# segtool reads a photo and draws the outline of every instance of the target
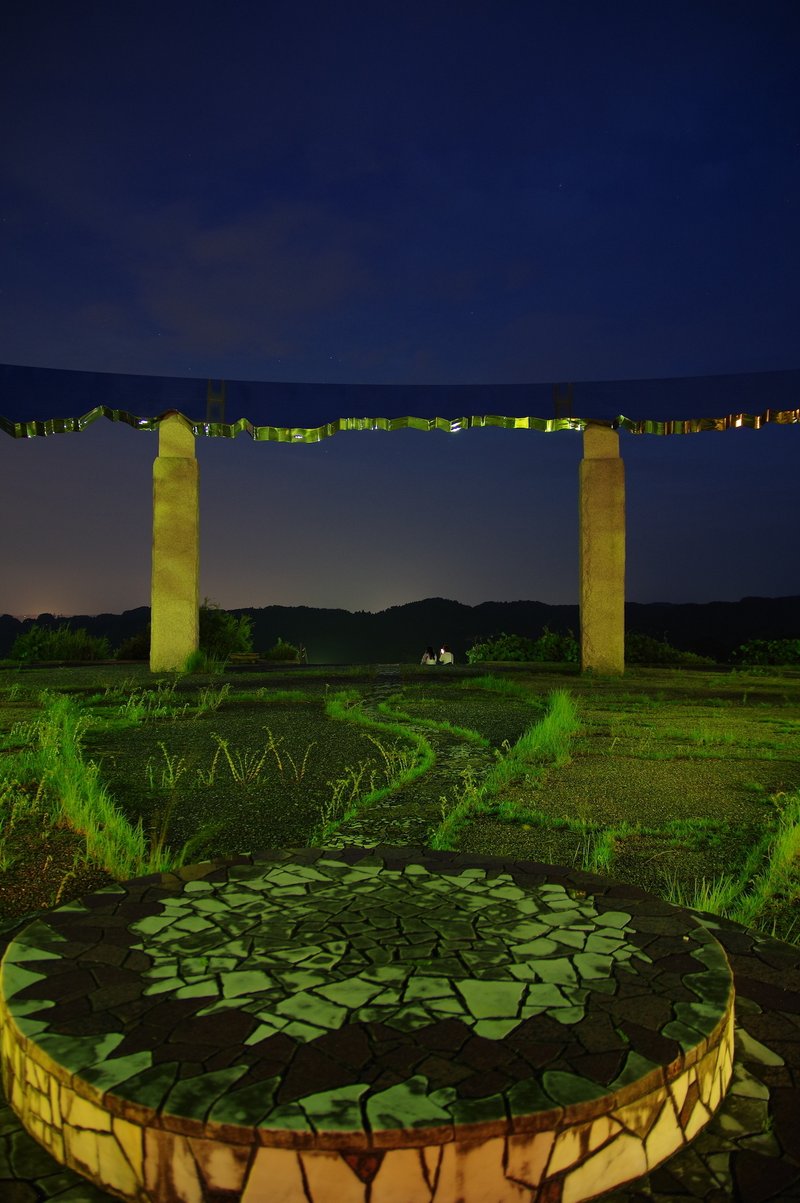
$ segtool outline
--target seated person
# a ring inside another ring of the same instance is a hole
[[[437,657],[432,646],[428,646],[421,659],[421,665],[433,665],[437,664]]]
[[[440,658],[440,663],[444,665],[450,665],[454,664],[454,656],[448,645],[444,645],[441,649]]]

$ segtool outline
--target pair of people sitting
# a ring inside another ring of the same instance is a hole
[[[449,646],[445,644],[441,649],[438,657],[432,646],[428,646],[421,659],[421,664],[426,665],[435,665],[439,663],[444,665],[449,664],[454,664],[454,656]]]

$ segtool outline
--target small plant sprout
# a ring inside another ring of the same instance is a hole
[[[384,768],[387,784],[393,785],[414,767],[417,761],[417,752],[415,748],[402,744],[398,739],[394,744],[387,746],[371,733],[366,731],[366,737],[377,749],[384,763]]]
[[[283,776],[283,763],[278,749],[283,740],[281,739],[276,740],[268,727],[264,727],[268,738],[268,742],[267,746],[269,751],[273,752],[279,773]]]
[[[195,712],[195,718],[207,713],[217,711],[229,695],[230,689],[230,684],[226,683],[218,689],[211,687],[202,688],[198,694]]]
[[[146,721],[163,718],[175,718],[183,716],[189,708],[189,703],[179,706],[175,698],[177,682],[173,681],[170,683],[162,682],[153,689],[144,689],[132,691],[123,705],[119,707],[118,713],[133,722]]]
[[[245,786],[257,783],[260,779],[270,748],[268,744],[260,753],[257,749],[243,752],[230,750],[228,741],[215,733],[214,737],[228,765],[232,778],[237,784]]]
[[[339,823],[355,812],[356,804],[362,794],[371,792],[375,787],[375,775],[374,770],[369,779],[369,790],[365,789],[362,784],[369,765],[369,761],[360,761],[357,767],[348,767],[340,778],[327,782],[331,792],[329,797],[320,807],[320,820],[312,842],[317,843],[327,838]]]
[[[316,742],[311,742],[307,747],[299,766],[288,751],[284,753],[292,767],[295,781],[299,783],[305,775],[308,759],[312,748],[316,746]]]
[[[208,770],[197,769],[197,780],[199,785],[208,788],[213,787],[215,783],[217,766],[222,749],[219,737],[214,737],[219,740],[210,766]]]
[[[158,783],[156,781],[154,767],[152,761],[148,761],[146,771],[148,786],[151,791],[158,789],[172,791],[176,789],[181,778],[187,771],[186,760],[181,756],[177,755],[171,756],[164,742],[159,742],[158,746],[161,749],[164,761]]]

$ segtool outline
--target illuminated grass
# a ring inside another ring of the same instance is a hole
[[[776,900],[783,900],[788,906],[796,909],[800,903],[800,788],[789,795],[779,795],[774,799],[779,809],[777,826],[769,841],[766,862],[746,892],[731,900],[730,909],[723,912],[736,921],[749,926],[768,913]]]
[[[445,720],[437,720],[416,716],[399,708],[391,702],[379,702],[378,708],[387,718],[406,723],[412,723],[434,731],[439,731],[454,735],[466,741],[488,749],[490,745],[489,740],[473,729],[455,724]]]
[[[43,695],[43,712],[32,725],[33,746],[14,756],[5,756],[0,769],[3,785],[7,787],[23,778],[36,780],[50,802],[50,811],[55,821],[64,822],[85,838],[88,856],[115,876],[122,879],[164,869],[175,863],[175,857],[166,857],[149,845],[141,824],[132,827],[99,780],[99,766],[82,758],[81,743],[88,722],[77,702],[65,696]]]
[[[364,698],[372,695],[374,673],[353,674],[353,688],[333,693],[322,680],[275,678],[239,673],[224,682],[148,678],[126,669],[32,670],[0,687],[2,768],[0,791],[0,871],[19,872],[15,831],[29,821],[46,833],[72,821],[62,803],[62,793],[100,864],[112,865],[115,877],[148,871],[156,856],[175,860],[189,840],[187,856],[227,854],[262,846],[327,841],[346,818],[360,813],[358,839],[370,837],[369,805],[400,786],[405,790],[397,813],[415,810],[430,829],[434,846],[580,866],[787,938],[798,938],[800,859],[797,765],[800,760],[800,724],[796,719],[800,677],[631,671],[623,682],[571,679],[570,693],[546,691],[560,679],[548,673],[442,679],[404,673],[401,695],[364,712]],[[72,733],[41,719],[54,697],[37,700],[41,680],[71,689],[78,719]],[[428,784],[423,775],[435,762],[427,735],[442,734],[442,756],[455,748],[451,771],[439,764]],[[199,829],[218,816],[234,825],[203,847]],[[56,776],[44,772],[62,742],[67,750]],[[116,830],[112,806],[123,798],[126,829]],[[255,778],[250,772],[272,735],[274,745]],[[389,810],[375,810],[375,841]],[[224,740],[237,772],[233,773],[215,732]],[[139,793],[126,793],[135,767]],[[332,722],[341,726],[339,736],[325,732]],[[144,780],[148,758],[153,782]]]
[[[499,792],[514,780],[529,779],[545,764],[561,765],[568,757],[570,740],[579,727],[575,704],[567,691],[559,690],[550,694],[547,712],[542,720],[528,728],[514,745],[507,748],[481,785],[471,781],[464,782],[461,794],[449,804],[443,799],[443,819],[430,838],[430,846],[435,849],[453,849],[459,832],[475,811],[487,811],[495,804]]]
[[[507,678],[490,674],[484,675],[460,681],[461,688],[468,689],[480,689],[485,691],[499,693],[519,699],[530,705],[538,708],[541,704],[541,697],[528,686]]]
[[[331,800],[323,808],[320,822],[311,839],[312,845],[320,845],[331,839],[343,822],[382,799],[392,792],[422,776],[435,762],[435,754],[431,745],[424,736],[398,721],[379,721],[365,714],[361,708],[361,693],[352,689],[337,692],[326,700],[325,710],[329,717],[337,721],[357,724],[371,733],[369,737],[382,755],[385,766],[385,783],[378,785],[373,778],[366,793],[359,793],[362,777],[357,775],[358,768],[349,767],[344,776],[330,783],[332,790]],[[395,736],[395,745],[389,745],[385,742],[388,736]],[[375,731],[383,736],[384,742],[375,735]]]

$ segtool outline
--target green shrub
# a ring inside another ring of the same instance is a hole
[[[210,655],[201,648],[189,653],[185,661],[182,670],[184,674],[201,674],[224,675],[228,664],[227,658],[221,659]]]
[[[579,650],[577,642],[571,630],[565,633],[553,632],[546,625],[541,635],[534,643],[535,660],[551,662],[568,662],[577,663],[579,656]]]
[[[150,624],[144,630],[127,638],[121,643],[116,655],[117,659],[124,660],[139,660],[148,661],[150,656]]]
[[[541,635],[537,640],[518,635],[504,633],[475,644],[467,652],[467,658],[470,663],[479,663],[483,661],[544,662],[578,662],[578,645],[572,632],[560,633],[551,631],[545,626]]]
[[[526,661],[532,659],[533,640],[522,636],[503,634],[499,635],[475,644],[467,650],[467,659],[469,663],[478,663],[484,661]]]
[[[244,653],[252,651],[252,619],[245,614],[237,618],[206,598],[199,611],[199,647],[209,657],[219,660],[227,659],[232,653]]]
[[[234,652],[252,652],[252,619],[245,615],[236,617],[206,599],[199,610],[199,648],[192,667],[185,671],[205,671],[209,664],[224,661]],[[134,660],[150,660],[150,623],[144,630],[123,641],[117,653],[117,659]]]
[[[232,653],[252,651],[252,619],[244,614],[238,618],[205,599],[199,611],[199,648],[192,667],[185,671],[204,671],[210,661],[215,663],[226,660]],[[145,629],[123,641],[117,653],[117,659],[136,660],[150,660],[150,623]]]
[[[629,664],[670,665],[693,667],[710,667],[714,665],[713,659],[692,652],[678,649],[666,642],[638,632],[625,632],[625,661]]]
[[[735,662],[747,665],[789,665],[800,664],[800,638],[790,639],[762,640],[758,639],[751,640],[740,646],[734,654]]]
[[[72,630],[67,623],[53,629],[43,628],[35,623],[28,630],[17,637],[10,651],[10,659],[26,662],[37,661],[72,660],[81,660],[90,661],[107,659],[110,655],[110,646],[106,637],[93,637],[83,628]]]
[[[265,655],[265,659],[277,661],[291,661],[295,662],[299,661],[300,655],[298,647],[281,639],[280,635],[273,646]]]

